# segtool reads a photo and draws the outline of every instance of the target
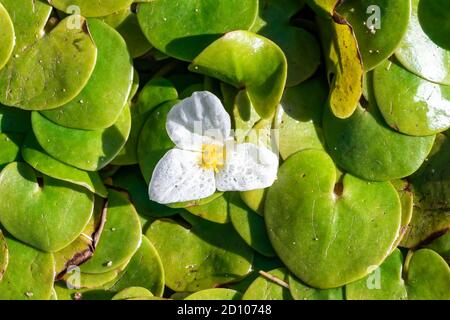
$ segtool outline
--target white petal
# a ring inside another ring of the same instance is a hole
[[[196,92],[190,97],[180,102],[173,107],[168,114],[167,118],[166,129],[169,136],[176,146],[182,149],[189,150],[201,151],[202,144],[220,143],[230,136],[231,128],[231,122],[230,117],[217,97],[211,93],[206,91]]]
[[[205,198],[213,194],[215,190],[214,170],[208,170],[202,169],[199,165],[201,157],[200,153],[176,149],[172,149],[164,155],[155,167],[149,187],[149,195],[150,199],[159,203],[165,204],[195,200]]]
[[[247,143],[235,145],[235,148],[227,149],[227,155],[225,165],[216,175],[216,181],[217,189],[221,191],[243,191],[267,188],[273,184],[276,178],[279,164],[277,155],[265,147],[259,147],[253,144]]]

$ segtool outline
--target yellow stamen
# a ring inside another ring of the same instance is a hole
[[[225,150],[223,146],[211,144],[203,144],[202,146],[201,161],[200,166],[205,169],[213,169],[217,173],[224,165],[225,154]]]

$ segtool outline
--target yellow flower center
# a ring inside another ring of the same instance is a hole
[[[205,169],[213,169],[217,173],[224,165],[225,154],[225,150],[223,146],[212,144],[202,144],[201,162],[200,166]]]

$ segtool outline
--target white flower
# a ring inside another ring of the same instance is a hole
[[[208,91],[194,93],[191,97],[180,102],[171,109],[167,116],[166,131],[176,147],[165,154],[155,167],[149,187],[149,196],[151,200],[164,204],[196,200],[211,196],[216,190],[223,191],[243,191],[266,188],[272,185],[276,178],[278,167],[278,157],[271,150],[248,143],[235,144],[231,136],[231,122],[230,117],[217,97]]]

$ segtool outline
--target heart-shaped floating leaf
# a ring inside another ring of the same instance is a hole
[[[118,278],[109,289],[112,291],[121,291],[128,287],[137,286],[146,288],[156,296],[162,296],[164,289],[164,283],[165,279],[163,266],[158,253],[147,237],[143,236],[141,245],[137,252],[133,256],[123,272],[119,274]]]
[[[298,279],[291,275],[289,275],[289,286],[290,292],[294,300],[344,300],[344,291],[342,287],[330,289],[319,289],[310,287]]]
[[[450,86],[446,86],[433,83],[423,79],[408,71],[396,62],[386,61],[375,70],[373,76],[374,91],[377,103],[382,114],[387,123],[393,128],[403,133],[416,136],[421,136],[432,135],[444,131],[450,127]]]
[[[9,260],[8,267],[0,282],[0,300],[48,300],[52,293],[54,277],[54,262],[52,254],[42,252],[26,245],[10,237],[6,238],[9,255]]]
[[[287,286],[288,276],[289,276],[288,271],[284,268],[279,268],[266,273],[265,272],[261,275],[248,287],[243,296],[242,300],[292,300],[289,289]]]
[[[59,108],[42,112],[45,117],[62,126],[73,128],[89,130],[97,130],[107,128],[113,125],[120,115],[128,99],[130,93],[134,72],[130,55],[125,42],[122,38],[119,33],[105,23],[95,19],[90,19],[88,22],[89,29],[98,51],[95,68],[88,82],[79,95],[67,104]]]
[[[31,128],[30,113],[16,108],[7,107],[0,104],[0,132],[9,133],[24,133],[28,132]]]
[[[407,30],[411,9],[411,4],[410,0],[399,0],[395,1],[389,0],[352,0],[344,2],[336,9],[339,14],[350,23],[354,30],[358,43],[365,71],[373,70],[379,64],[393,54],[403,38]]]
[[[0,102],[6,105],[29,110],[42,110],[56,108],[70,101],[78,95],[88,81],[95,67],[97,50],[88,30],[86,22],[81,16],[70,16],[59,23],[51,32],[21,51],[16,51],[5,67],[0,72]],[[72,19],[79,20],[79,26],[75,27],[71,25]]]
[[[426,2],[431,2],[426,0],[412,0],[412,13],[407,32],[395,54],[398,60],[410,71],[430,81],[446,85],[450,85],[450,51],[440,47],[423,31],[419,17],[419,3]],[[443,26],[433,18],[433,23],[438,30]],[[428,6],[427,3],[422,6]],[[448,38],[448,35],[443,34]]]
[[[23,139],[23,135],[19,134],[4,133],[0,133],[0,171],[8,164],[12,162],[20,160],[20,149]]]
[[[439,254],[449,263],[450,261],[450,232],[447,232],[447,233],[443,235],[436,239],[426,246],[427,248],[431,249]]]
[[[325,18],[317,17],[316,21],[318,24],[324,53],[327,66],[328,78],[331,88],[329,99],[329,103],[335,116],[339,118],[347,118],[351,116],[357,107],[360,98],[362,93],[363,71],[362,59],[359,50],[357,41],[352,28],[344,18],[334,12],[333,17]],[[340,2],[335,0],[333,2]]]
[[[420,0],[418,8],[418,16],[420,24],[423,30],[431,40],[439,46],[447,50],[450,50],[450,40],[448,36],[450,33],[450,20],[448,4],[447,0]]]
[[[90,191],[97,194],[102,197],[107,197],[107,191],[98,173],[96,172],[87,172],[65,164],[57,160],[45,153],[45,152],[40,146],[35,137],[32,133],[29,133],[24,142],[22,148],[22,156],[25,161],[36,170],[50,177],[79,185],[85,187]]]
[[[277,106],[281,99],[286,82],[287,72],[287,63],[286,58],[282,50],[274,43],[266,38],[247,31],[235,31],[227,34],[214,42],[197,56],[189,68],[191,71],[201,73],[213,77],[230,84],[240,89],[246,89],[251,102],[260,116],[264,118],[269,118],[273,116]]]
[[[113,300],[128,300],[132,299],[149,297],[153,297],[153,294],[148,290],[144,288],[140,287],[130,287],[125,289],[124,289],[115,295],[112,299]]]
[[[166,285],[174,291],[197,291],[210,288],[220,284],[234,281],[250,273],[253,252],[237,234],[229,224],[216,224],[191,215],[181,214],[192,226],[186,227],[170,220],[157,220],[151,224],[146,234],[159,253],[163,264],[166,276]]]
[[[91,273],[95,274],[107,272],[116,269],[129,260],[138,249],[141,242],[141,227],[138,216],[133,206],[126,196],[120,192],[110,189],[109,192],[109,198],[106,207],[106,222],[101,232],[99,240],[94,252],[93,257],[81,266],[81,271],[85,273]]]
[[[8,61],[13,51],[15,44],[15,35],[13,23],[10,17],[8,12],[0,2],[0,29],[2,32],[0,35],[0,69],[2,69]]]
[[[242,294],[235,290],[224,288],[213,288],[215,289],[210,289],[204,290],[191,294],[184,298],[184,300],[201,300],[205,301],[218,300],[241,300],[242,296]]]
[[[276,256],[276,255],[269,240],[265,226],[264,219],[246,206],[241,199],[238,193],[232,193],[229,198],[228,209],[231,221],[235,229],[247,244],[259,253],[265,256],[272,257]]]
[[[0,173],[0,193],[4,199],[0,203],[0,221],[7,231],[20,240],[44,251],[53,252],[60,250],[75,240],[87,224],[93,212],[93,195],[84,188],[46,176],[38,177],[35,171],[25,163],[11,163]]]
[[[90,131],[68,128],[57,125],[37,112],[33,112],[32,117],[32,121],[33,131],[39,143],[46,152],[55,158],[63,162],[83,170],[90,171],[96,171],[106,166],[118,153],[125,144],[130,132],[131,120],[130,112],[129,108],[124,108],[120,116],[114,125],[106,129],[100,130]]]
[[[320,46],[318,42],[314,36],[306,30],[292,26],[290,23],[291,18],[303,7],[304,2],[295,0],[265,0],[260,2],[260,20],[257,28],[252,27],[252,31],[256,32],[270,39],[280,46],[287,58],[288,66],[287,86],[294,86],[302,82],[312,76],[319,66],[321,57]]]
[[[422,249],[415,252],[410,252],[403,266],[403,258],[401,253],[397,248],[383,264],[367,277],[356,282],[349,284],[345,288],[347,299],[356,300],[398,300],[402,299],[417,300],[450,300],[450,269],[445,260],[432,250],[426,249]],[[402,277],[402,272],[404,275],[404,280]]]
[[[327,99],[328,89],[326,82],[320,77],[316,77],[297,86],[286,89],[281,104],[280,112],[277,116],[282,118],[279,124],[279,151],[282,158],[286,159],[291,155],[299,151],[307,149],[323,149],[322,116],[323,107]]]
[[[6,240],[1,230],[0,231],[0,281],[1,281],[6,270],[8,265],[9,257],[8,248]]]
[[[407,293],[404,281],[402,275],[403,255],[399,249],[395,249],[395,251],[375,270],[368,276],[355,282],[349,284],[345,286],[346,299],[351,300],[403,300],[407,299]]]
[[[101,19],[107,23],[118,31],[122,36],[127,44],[129,50],[132,57],[136,58],[141,56],[148,52],[152,47],[143,33],[138,22],[137,15],[131,9],[130,7],[126,9],[112,14]]]
[[[248,30],[254,22],[258,11],[258,0],[187,0],[183,1],[159,0],[139,5],[138,12],[138,21],[144,33],[152,45],[162,52],[181,60],[191,61],[206,47],[226,32],[237,30]]]
[[[450,173],[449,169],[450,157],[450,141],[448,137],[442,134],[439,134],[427,161],[417,173],[410,179],[414,196],[414,208],[411,222],[410,222],[406,233],[401,243],[401,246],[413,248],[429,238],[446,231],[450,228]]]
[[[133,0],[99,0],[95,1],[89,0],[47,0],[50,4],[59,10],[64,12],[71,13],[76,12],[86,17],[97,17],[106,16],[129,7],[133,2]]]
[[[415,172],[425,160],[434,142],[434,136],[422,137],[414,137],[401,134],[389,128],[383,120],[373,98],[368,102],[364,100],[364,108],[359,106],[351,118],[343,120],[338,120],[329,111],[325,111],[323,124],[325,139],[330,154],[340,167],[352,174],[368,180],[385,181],[406,177]]]
[[[324,151],[314,150],[306,150],[291,156],[280,168],[277,180],[268,192],[265,207],[265,219],[272,245],[280,258],[290,270],[305,283],[314,287],[324,289],[337,287],[363,277],[370,272],[370,267],[379,265],[389,253],[400,229],[401,207],[397,192],[389,182],[381,182],[377,183],[364,181],[348,174],[342,177],[342,182],[337,181],[336,168],[332,160]]]

